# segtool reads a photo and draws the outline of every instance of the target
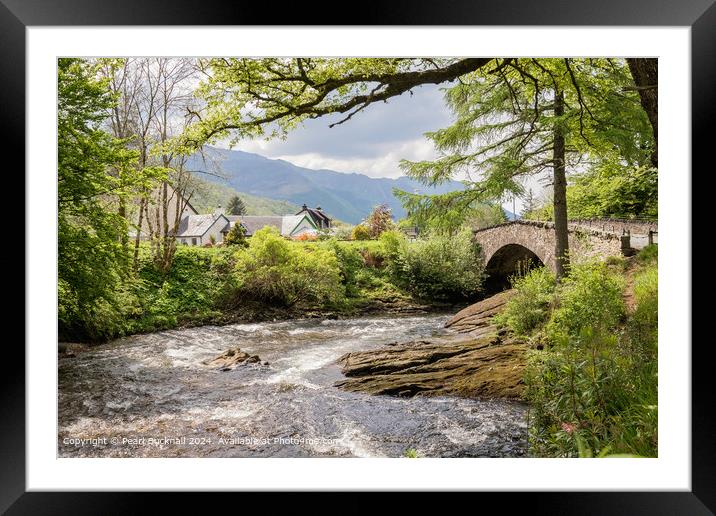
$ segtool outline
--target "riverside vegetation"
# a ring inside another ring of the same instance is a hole
[[[398,231],[386,231],[379,240],[357,241],[340,241],[331,238],[315,242],[297,242],[283,239],[275,228],[267,227],[256,232],[245,244],[210,248],[178,247],[171,270],[164,274],[155,266],[150,248],[140,247],[140,266],[136,278],[128,278],[116,292],[119,308],[87,312],[70,320],[60,319],[61,337],[79,340],[100,341],[127,334],[148,332],[189,325],[275,318],[300,317],[315,314],[345,316],[374,311],[383,312],[452,307],[455,302],[470,301],[480,293],[482,276],[478,246],[471,241],[469,231],[452,238],[437,236],[411,244]],[[60,304],[67,303],[60,292]]]
[[[572,266],[569,276],[558,284],[551,273],[543,268],[534,269],[512,281],[516,293],[507,303],[504,311],[496,317],[497,322],[531,343],[525,376],[526,398],[530,405],[530,447],[532,455],[553,457],[632,456],[657,456],[657,403],[658,281],[656,246],[648,246],[632,259],[611,258],[605,263],[589,263]]]

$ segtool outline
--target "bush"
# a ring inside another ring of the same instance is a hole
[[[515,295],[508,301],[503,311],[495,317],[495,322],[499,325],[508,327],[517,334],[526,336],[543,325],[548,320],[555,293],[556,281],[554,274],[546,268],[541,267],[529,270],[524,276],[516,276],[511,279],[512,286],[516,291]]]
[[[656,348],[657,268],[655,264],[645,267],[635,275],[634,287],[637,309],[624,323],[625,311],[621,293],[625,284],[619,267],[615,273],[605,264],[587,264],[573,267],[570,274],[555,291],[557,305],[548,323],[548,333],[554,345],[544,351],[534,351],[529,354],[525,377],[526,397],[530,404],[530,450],[532,455],[558,457],[584,457],[626,454],[633,456],[656,456],[658,448],[657,427],[657,357]]]
[[[352,231],[350,227],[346,226],[338,226],[333,228],[334,237],[339,240],[350,240],[352,237]]]
[[[357,294],[357,277],[364,264],[362,256],[355,247],[341,243],[333,239],[327,241],[323,244],[324,248],[333,252],[337,258],[340,270],[341,280],[345,288],[346,295],[351,296]]]
[[[380,237],[379,241],[382,247],[390,276],[400,280],[405,269],[405,258],[408,252],[408,243],[407,239],[403,233],[399,231],[392,230],[384,232]]]
[[[240,295],[256,300],[288,306],[305,301],[331,303],[341,301],[343,294],[340,265],[334,251],[319,247],[298,247],[281,237],[277,229],[272,227],[264,227],[252,236],[248,249],[238,252],[236,260],[235,274]]]
[[[371,237],[369,229],[365,225],[359,224],[354,227],[351,234],[352,239],[361,241],[364,240],[369,240]]]
[[[472,298],[482,289],[483,273],[478,245],[473,241],[471,232],[467,230],[453,236],[436,236],[409,244],[403,244],[395,234],[390,234],[384,241],[390,264],[396,282],[418,297],[445,301]]]
[[[226,245],[233,246],[248,247],[248,240],[246,234],[246,230],[242,223],[238,221],[233,224],[230,230],[225,237],[224,242]]]
[[[591,328],[608,331],[613,330],[625,313],[625,307],[623,297],[623,292],[625,284],[623,277],[613,272],[603,263],[586,263],[571,267],[569,276],[563,279],[558,295],[558,307],[553,311],[551,319],[547,326],[547,332],[555,343],[560,340],[561,335],[578,336],[583,328]]]

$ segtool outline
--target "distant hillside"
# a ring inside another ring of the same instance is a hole
[[[211,182],[195,175],[196,187],[190,201],[193,207],[200,213],[211,213],[220,205],[226,208],[230,198],[237,194],[243,201],[248,215],[279,215],[294,214],[300,210],[299,206],[289,202],[261,197],[239,192],[230,186],[216,182]]]
[[[320,206],[333,217],[355,224],[361,221],[376,205],[384,203],[391,207],[396,218],[405,217],[405,211],[399,201],[393,194],[393,188],[420,193],[443,193],[464,188],[461,183],[453,181],[435,188],[429,188],[405,176],[396,179],[382,178],[373,178],[357,173],[346,174],[330,170],[314,170],[300,167],[286,161],[270,159],[257,154],[213,148],[206,150],[214,165],[209,165],[197,157],[192,158],[188,165],[191,170],[217,172],[225,176],[226,180],[207,176],[208,181],[224,182],[236,190],[258,196],[287,201],[296,205]]]

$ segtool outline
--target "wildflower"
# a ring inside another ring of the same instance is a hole
[[[564,431],[569,434],[571,434],[576,430],[577,426],[577,425],[571,423],[563,422],[562,422],[561,426]]]

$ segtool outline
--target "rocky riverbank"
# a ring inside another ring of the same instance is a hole
[[[512,291],[505,291],[463,309],[447,322],[446,326],[456,331],[455,335],[438,339],[420,340],[392,345],[386,348],[345,354],[338,361],[346,378],[336,383],[337,387],[350,391],[401,396],[438,396],[447,395],[474,398],[521,398],[524,386],[523,381],[527,345],[498,330],[492,321],[492,317],[500,312],[505,303],[512,296]]]

